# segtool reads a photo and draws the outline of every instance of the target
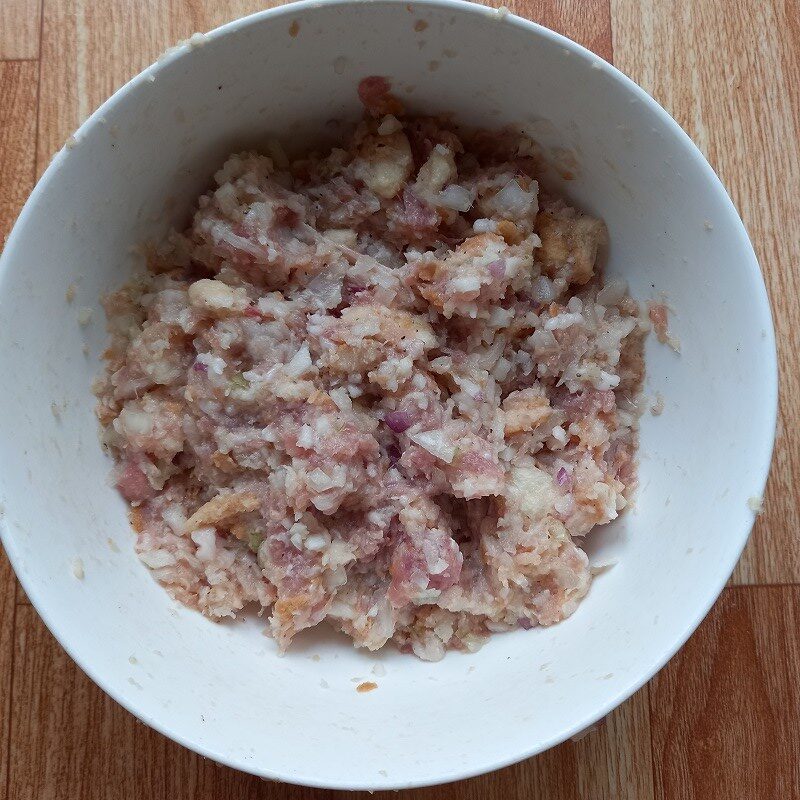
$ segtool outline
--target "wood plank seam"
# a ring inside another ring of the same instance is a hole
[[[35,186],[37,173],[36,143],[38,138],[41,74],[41,56],[44,10],[44,0],[40,0],[39,7],[39,34],[37,58],[15,59],[20,62],[37,61],[36,76],[36,119],[34,125],[34,137],[31,145],[34,150],[34,157],[32,161],[31,187]],[[9,702],[7,726],[7,749],[5,754],[6,770],[5,798],[10,797],[11,781],[11,754],[13,735],[14,706],[13,702],[15,667],[16,646],[12,646],[10,657],[10,674],[8,678],[8,692]],[[15,584],[14,598],[11,627],[12,631],[12,642],[16,643],[18,612],[21,596],[23,589],[12,572],[12,579]],[[21,209],[17,209],[17,214]]]
[[[9,704],[7,726],[7,750],[5,754],[6,768],[6,778],[5,797],[10,798],[11,772],[11,757],[13,726],[12,722],[13,718],[13,697],[15,668],[16,636],[17,615],[18,605],[15,601],[12,613],[12,649],[10,655],[10,674],[8,677],[8,682]]]
[[[9,681],[8,693],[11,700],[8,710],[8,751],[6,755],[6,797],[11,797],[11,735],[13,731],[14,707],[14,664],[16,652],[18,610],[20,602],[20,596],[23,592],[22,586],[14,577],[17,585],[14,595],[14,609],[11,619],[11,627],[14,645],[11,651],[11,677]],[[31,176],[31,187],[36,185],[38,150],[36,144],[39,140],[39,102],[41,98],[42,74],[42,35],[44,31],[44,0],[39,0],[39,38],[36,59],[30,59],[37,61],[36,72],[36,119],[33,132],[33,170]]]
[[[32,145],[34,154],[33,163],[33,173],[31,179],[31,186],[35,187],[39,173],[39,166],[38,162],[39,156],[38,145],[41,110],[42,44],[43,40],[44,26],[45,0],[40,0],[39,9],[39,27],[38,54],[36,59],[30,59],[37,62],[36,91],[36,118],[34,126],[34,138]],[[15,605],[25,605],[30,603],[21,585],[17,580],[15,595]],[[16,629],[12,634],[16,637]]]
[[[33,58],[11,58],[0,61],[0,88],[3,103],[1,110],[4,122],[0,132],[3,137],[3,145],[0,149],[0,171],[7,182],[3,185],[4,193],[0,207],[0,236],[5,236],[33,182],[34,175],[27,172],[24,155],[30,152],[35,125],[34,115],[38,106],[38,70]],[[10,760],[12,749],[12,695],[14,687],[15,652],[13,646],[4,653],[7,660],[3,665],[10,671],[2,674],[2,703],[4,714],[1,720],[3,751],[0,755],[0,772],[3,776],[4,790],[7,796],[10,782]],[[14,640],[17,628],[17,581],[3,553],[4,564],[1,590],[10,598],[3,621]],[[33,173],[34,165],[32,157],[29,167]]]

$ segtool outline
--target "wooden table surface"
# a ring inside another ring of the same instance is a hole
[[[776,321],[781,371],[781,409],[776,452],[762,516],[731,583],[697,633],[661,673],[587,737],[491,775],[430,790],[400,793],[405,798],[528,798],[602,800],[800,798],[800,346],[800,1],[780,0],[506,0],[510,10],[563,32],[617,65],[655,97],[691,135],[724,181],[745,221],[765,274]],[[0,550],[0,796],[13,800],[143,798],[202,800],[206,798],[317,798],[339,794],[267,783],[200,758],[145,727],[105,695],[77,669],[48,632],[16,583],[4,554]],[[5,237],[38,175],[77,125],[118,87],[178,40],[264,7],[253,0],[0,0],[0,237]]]

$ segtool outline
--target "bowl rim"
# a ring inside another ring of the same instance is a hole
[[[396,790],[433,786],[486,774],[530,758],[561,743],[605,717],[647,683],[676,654],[707,615],[729,579],[748,540],[755,518],[738,533],[740,544],[729,563],[722,566],[719,579],[707,587],[705,598],[680,634],[651,663],[608,700],[567,731],[527,747],[517,748],[500,758],[405,781],[393,777],[380,780],[325,779],[281,771],[280,766],[266,769],[236,756],[196,743],[172,729],[167,718],[152,718],[140,711],[134,702],[122,696],[88,660],[77,656],[68,642],[62,639],[33,581],[21,570],[22,554],[14,545],[14,536],[0,514],[0,539],[16,574],[29,599],[51,634],[76,664],[99,687],[136,718],[163,735],[202,756],[245,773],[290,784],[336,790]],[[601,61],[608,76],[660,118],[666,129],[682,144],[689,157],[719,197],[741,239],[744,256],[742,268],[749,273],[756,291],[753,301],[766,335],[768,383],[763,386],[762,442],[758,452],[751,452],[762,495],[772,461],[778,413],[778,372],[774,322],[762,270],[742,220],[721,180],[687,133],[652,96],[612,64],[576,42],[540,24],[500,8],[485,7],[466,0],[411,0],[409,6],[469,14],[492,22],[517,27],[532,36],[554,43],[585,60],[588,67]],[[204,34],[207,40],[217,39],[253,25],[315,11],[321,7],[371,5],[389,6],[402,4],[403,0],[297,0],[281,6],[270,8],[230,21]],[[123,100],[133,87],[191,52],[189,40],[179,43],[119,88],[74,131],[75,138],[100,123],[105,114]],[[48,164],[19,213],[0,256],[0,284],[11,267],[11,256],[22,228],[70,151],[63,146]]]

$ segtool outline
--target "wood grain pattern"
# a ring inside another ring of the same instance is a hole
[[[384,800],[443,800],[546,797],[550,800],[677,800],[800,798],[800,693],[795,679],[800,672],[800,640],[795,636],[800,619],[800,587],[731,587],[684,649],[652,683],[648,694],[642,691],[608,718],[602,727],[577,743],[568,743],[527,762],[481,778],[427,790],[373,795]],[[49,798],[168,797],[172,800],[236,797],[242,800],[265,796],[264,782],[201,759],[146,728],[102,693],[73,664],[48,633],[32,608],[20,607],[16,627],[13,718],[14,746],[11,754],[9,797],[34,800]],[[277,800],[353,796],[274,784],[269,786],[268,796]],[[651,782],[651,727],[655,788]]]
[[[32,188],[34,177],[34,150],[32,146],[35,136],[37,101],[38,65],[31,61],[0,61],[0,188],[0,242],[4,242],[20,209]]]
[[[657,798],[673,800],[729,800],[733,798],[800,798],[800,694],[796,680],[800,670],[800,640],[796,634],[800,623],[800,586],[788,587],[753,587],[727,589],[712,613],[688,644],[651,683],[651,715]]]
[[[504,6],[511,12],[550,28],[570,38],[609,61],[613,57],[610,0],[509,0],[503,3],[492,0],[478,0],[481,4],[493,7]]]
[[[34,176],[32,147],[35,135],[38,65],[31,61],[0,62],[0,188],[0,241],[4,242],[19,211],[33,185]],[[13,637],[16,614],[15,599],[17,583],[5,553],[0,546],[0,787],[5,787],[8,779],[7,770],[11,731],[10,718],[13,659]]]
[[[34,175],[33,143],[35,136],[37,107],[38,65],[35,61],[0,61],[0,188],[0,242],[4,242],[25,200],[33,187]],[[17,584],[5,555],[0,547],[0,642],[0,675],[3,679],[0,685],[0,754],[4,752],[4,738],[8,732],[6,705],[10,680],[10,639],[5,638],[13,633],[13,607]],[[6,760],[0,755],[0,787]]]
[[[797,544],[800,516],[800,369],[798,358],[800,319],[800,237],[795,233],[800,215],[800,40],[800,4],[778,0],[737,0],[728,4],[690,0],[611,0],[616,64],[661,102],[703,150],[729,190],[747,226],[763,269],[774,309],[781,377],[780,415],[775,456],[765,502],[766,513],[758,520],[750,543],[733,579],[738,583],[779,583],[800,581],[800,548]]]
[[[144,726],[96,687],[73,663],[48,632],[32,607],[19,607],[17,613],[12,726],[14,740],[11,752],[9,795],[14,800],[107,800],[111,798],[145,798],[177,800],[216,800],[220,798],[290,800],[301,798],[333,798],[363,800],[480,800],[484,798],[547,798],[551,800],[653,800],[646,688],[612,714],[603,725],[578,742],[567,743],[527,762],[472,780],[419,791],[375,794],[318,791],[279,784],[266,784],[260,779],[225,768],[191,753]]]
[[[109,0],[100,4],[88,0],[47,0],[42,29],[42,79],[40,109],[40,128],[37,146],[38,174],[43,172],[53,155],[82,121],[117,89],[152,62],[169,47],[199,31],[205,32],[227,21],[282,3],[253,0],[227,0],[215,3],[210,0],[143,0],[134,4],[126,0]]]
[[[38,59],[40,28],[41,0],[1,0],[0,5],[0,60],[27,59]]]
[[[794,540],[800,525],[800,371],[795,353],[800,325],[800,240],[795,225],[800,212],[800,4],[778,0],[735,0],[725,5],[706,0],[510,0],[508,9],[568,35],[601,55],[614,61],[665,105],[707,154],[740,207],[764,268],[775,311],[782,370],[781,426],[766,508],[735,579],[743,584],[800,582],[800,550]],[[686,800],[800,798],[800,702],[796,683],[800,673],[800,586],[728,588],[702,628],[666,670],[587,737],[491,775],[428,790],[399,793],[401,800],[534,800]],[[0,798],[19,800],[119,798],[322,800],[349,800],[353,795],[270,784],[202,759],[143,726],[89,682],[54,641],[20,591],[14,604],[14,576],[0,551]],[[77,125],[118,87],[177,41],[273,3],[254,0],[107,0],[0,0],[0,234],[5,236],[33,181]]]
[[[13,639],[16,620],[15,593],[15,582],[9,561],[0,546],[0,792],[8,785],[8,762],[11,738],[11,701],[13,666]]]
[[[37,145],[39,175],[66,139],[93,110],[131,77],[151,63],[168,47],[198,31],[207,31],[225,22],[282,2],[261,3],[256,0],[227,0],[218,4],[205,0],[149,0],[133,5],[125,0],[93,3],[88,0],[54,0],[46,5],[42,36],[42,78],[39,139]],[[610,60],[612,54],[609,0],[591,0],[587,2],[557,2],[553,0],[512,0],[508,8],[571,37]],[[126,36],[119,37],[119,30],[126,30]]]
[[[84,676],[48,633],[32,607],[19,606],[17,611],[13,703],[11,723],[14,745],[10,751],[8,797],[20,800],[41,800],[45,798],[156,797],[156,789],[164,785],[162,739],[154,736],[132,716],[119,707]]]

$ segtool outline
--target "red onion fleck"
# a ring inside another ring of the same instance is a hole
[[[386,452],[390,462],[392,465],[396,465],[399,461],[401,457],[402,453],[398,445],[396,444],[392,444],[387,447]]]
[[[395,433],[401,433],[407,430],[413,423],[411,415],[406,412],[398,411],[386,413],[384,417],[385,424]]]
[[[521,628],[525,630],[529,630],[534,627],[532,622],[526,617],[519,617],[518,623]]]
[[[496,279],[500,279],[506,276],[506,264],[504,259],[499,259],[488,263],[487,268],[491,275]]]
[[[197,361],[193,364],[192,369],[196,372],[207,373],[208,368],[206,364],[201,362]]]
[[[556,481],[559,486],[566,486],[571,484],[571,477],[565,467],[561,467],[558,471],[556,475]]]
[[[424,201],[418,197],[414,191],[407,187],[403,190],[403,211],[406,225],[414,230],[415,235],[419,234],[420,229],[428,229],[436,227],[439,221],[439,218],[435,211]]]

